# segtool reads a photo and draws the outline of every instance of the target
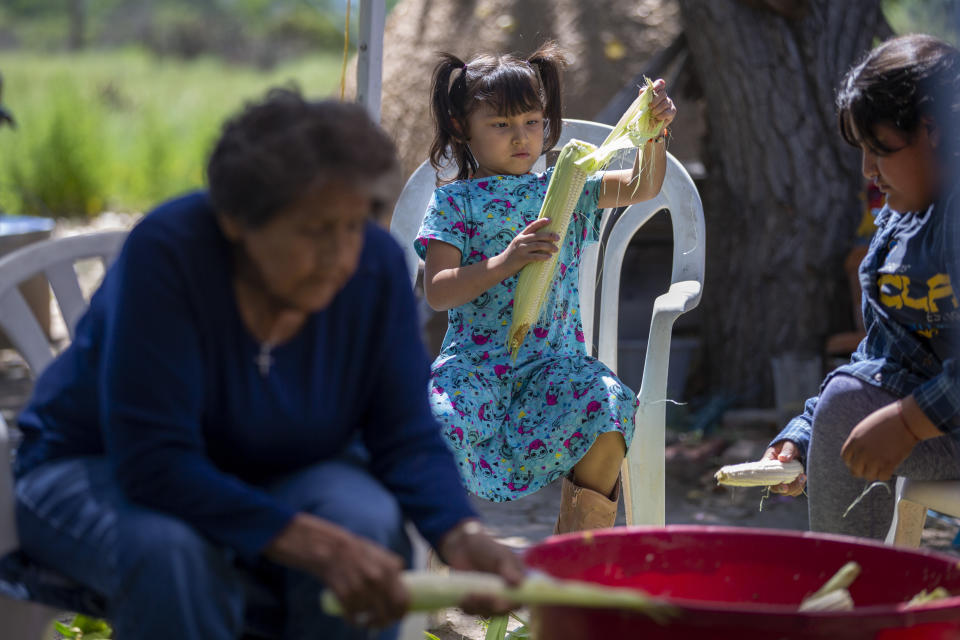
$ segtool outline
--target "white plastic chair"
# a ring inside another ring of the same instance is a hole
[[[622,209],[604,211],[600,242],[589,246],[582,256],[580,279],[581,310],[584,335],[597,337],[587,342],[589,351],[616,372],[619,297],[622,263],[629,243],[635,232],[661,210],[667,210],[671,217],[674,241],[672,274],[670,289],[655,300],[648,339],[633,442],[623,468],[624,499],[628,524],[664,525],[665,521],[664,474],[666,389],[672,327],[676,318],[697,306],[702,291],[704,272],[705,230],[702,204],[692,179],[679,162],[668,153],[667,173],[660,194],[654,199]],[[428,162],[424,162],[409,178],[394,209],[390,230],[404,249],[413,283],[421,263],[412,245],[436,184],[435,172]],[[589,121],[565,120],[558,148],[572,137],[599,145],[611,130],[610,126]],[[595,330],[596,282],[600,282],[599,321]],[[533,170],[542,171],[545,166],[542,156]]]
[[[896,503],[893,520],[886,538],[886,544],[915,548],[919,546],[928,508],[950,516],[960,517],[960,480],[950,481],[915,481],[901,477],[897,479],[896,492]]]
[[[75,262],[91,258],[101,258],[105,267],[115,258],[127,232],[103,232],[93,234],[48,240],[21,248],[0,259],[0,327],[16,349],[24,358],[35,376],[53,359],[54,353],[45,332],[33,314],[17,286],[38,274],[44,275],[50,284],[64,320],[69,335],[72,340],[77,321],[87,306],[74,269]],[[6,635],[23,640],[38,640],[49,626],[57,610],[25,600],[0,597],[0,617]],[[9,435],[6,424],[0,415],[0,558],[16,549],[18,542],[14,518],[14,502]],[[14,588],[18,586],[4,583],[6,587]]]

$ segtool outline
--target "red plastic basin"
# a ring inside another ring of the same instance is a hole
[[[606,585],[638,588],[678,606],[678,615],[663,626],[636,612],[565,607],[537,607],[531,613],[531,627],[539,640],[586,640],[613,638],[742,640],[747,637],[792,640],[820,638],[890,640],[960,640],[960,559],[945,554],[896,548],[852,537],[763,529],[674,525],[663,527],[636,527],[554,537],[526,551],[526,563],[555,577],[584,580]],[[856,608],[848,612],[799,613],[797,605],[851,559],[859,563],[863,570],[850,589]],[[930,590],[941,585],[956,596],[905,611],[903,604],[923,589]]]

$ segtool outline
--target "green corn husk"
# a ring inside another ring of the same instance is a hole
[[[520,605],[554,605],[599,608],[614,608],[641,612],[662,625],[677,613],[676,607],[651,597],[639,589],[610,587],[586,582],[556,579],[535,571],[518,587],[509,587],[500,577],[493,574],[477,572],[451,571],[448,575],[411,571],[402,573],[402,579],[410,598],[409,611],[430,611],[457,606],[467,595],[492,595]],[[321,595],[321,605],[324,612],[331,615],[340,615],[344,612],[335,596],[328,590]]]
[[[861,572],[861,567],[857,562],[851,561],[845,564],[818,590],[805,598],[801,603],[799,609],[801,611],[840,610],[848,610],[853,608],[853,602],[850,596],[848,589]]]
[[[931,602],[952,597],[949,591],[941,586],[939,586],[928,592],[925,588],[917,594],[903,607],[907,609],[918,607]]]
[[[662,122],[654,119],[649,109],[653,96],[652,80],[645,78],[646,86],[623,115],[599,148],[579,140],[571,140],[561,150],[538,218],[549,217],[552,222],[544,231],[553,231],[561,237],[557,245],[562,246],[571,215],[588,176],[603,169],[620,150],[638,146],[638,167],[651,162],[653,157],[645,153],[646,142],[659,135],[663,128]],[[515,360],[529,329],[540,320],[544,303],[555,275],[558,258],[556,254],[546,261],[528,263],[521,271],[514,297],[513,320],[508,331],[507,346]]]
[[[562,246],[573,211],[582,191],[588,175],[586,171],[576,166],[577,161],[587,156],[595,150],[595,146],[585,142],[572,139],[561,149],[538,218],[550,217],[551,223],[541,231],[557,233],[559,237],[557,245]],[[528,331],[539,319],[557,268],[559,252],[545,261],[528,263],[521,270],[515,292],[512,322],[507,334],[507,345],[514,360]]]
[[[593,173],[605,167],[620,150],[634,147],[638,148],[639,157],[637,162],[640,167],[651,160],[644,153],[647,141],[657,137],[663,129],[663,121],[655,120],[649,108],[653,98],[653,82],[645,77],[645,88],[627,109],[601,145],[592,153],[578,161],[577,165],[589,173]]]

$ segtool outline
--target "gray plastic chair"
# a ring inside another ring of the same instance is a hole
[[[640,390],[634,440],[624,464],[622,475],[627,524],[663,525],[665,521],[665,406],[672,326],[678,316],[696,307],[700,299],[704,278],[705,230],[702,204],[692,179],[680,163],[668,153],[666,177],[660,194],[654,199],[622,209],[605,211],[602,219],[601,242],[590,245],[582,255],[580,286],[582,321],[589,351],[616,372],[619,298],[622,263],[629,243],[634,234],[659,211],[667,210],[671,217],[674,241],[671,286],[654,303]],[[424,162],[409,178],[394,209],[390,230],[404,249],[413,285],[420,265],[413,243],[435,186],[437,176],[428,162]],[[558,148],[573,138],[600,144],[612,128],[607,125],[583,120],[565,120]],[[544,171],[545,163],[542,156],[533,170]],[[600,265],[600,247],[604,252]]]

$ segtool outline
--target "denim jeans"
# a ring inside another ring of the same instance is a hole
[[[147,640],[232,640],[242,636],[247,621],[249,586],[259,580],[258,591],[277,594],[276,636],[289,640],[320,638],[335,640],[369,639],[390,640],[397,637],[397,628],[376,632],[358,629],[320,612],[319,599],[323,584],[311,576],[264,561],[260,567],[246,567],[231,550],[218,545],[175,517],[131,503],[120,490],[104,457],[85,457],[54,461],[38,467],[17,481],[17,525],[22,549],[37,562],[54,568],[105,596],[117,638]],[[341,459],[321,463],[282,478],[264,488],[280,501],[336,523],[405,557],[409,565],[411,551],[399,507],[393,496],[358,463]]]

